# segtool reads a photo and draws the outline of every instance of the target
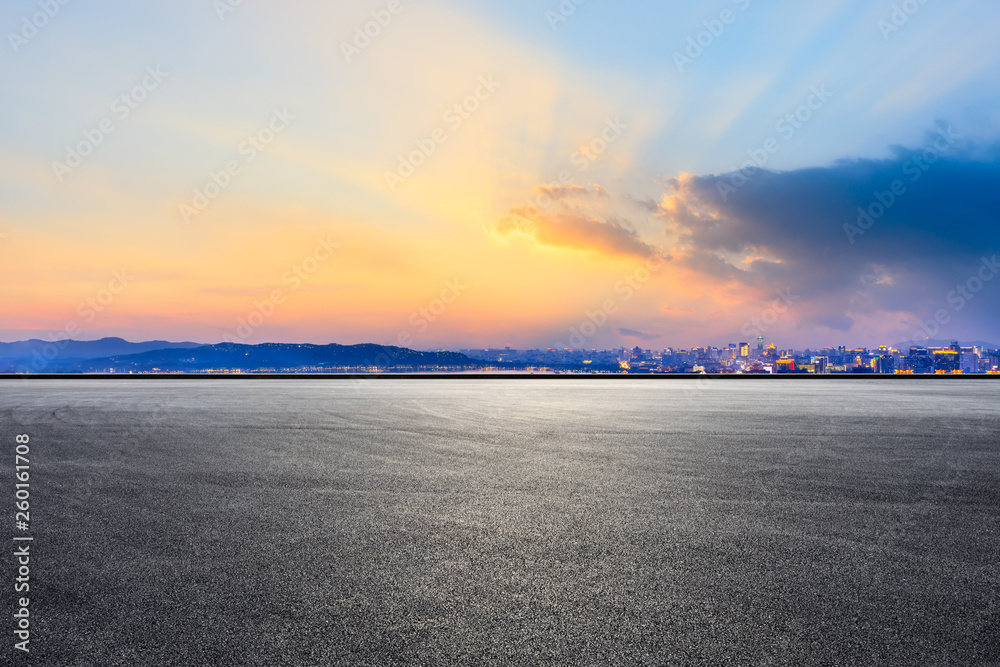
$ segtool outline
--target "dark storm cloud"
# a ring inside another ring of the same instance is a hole
[[[742,173],[683,177],[672,182],[674,193],[667,198],[664,213],[686,252],[685,265],[717,279],[763,288],[794,287],[804,298],[811,323],[847,328],[846,312],[906,311],[919,315],[943,306],[949,292],[978,274],[1000,248],[1000,144],[977,148],[962,144],[950,130],[943,129],[928,138],[927,149],[894,149],[892,158],[880,160],[843,160],[826,167],[780,172],[752,170]],[[1000,279],[988,284],[959,310],[996,330],[1000,322]]]

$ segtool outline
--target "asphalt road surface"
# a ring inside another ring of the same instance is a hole
[[[13,650],[15,559],[5,558],[3,651],[15,664],[112,666],[121,665],[1000,665],[1000,384],[976,382],[649,382],[576,380],[444,381],[156,381],[0,381],[0,497],[10,537],[31,533],[31,655]],[[14,436],[30,435],[31,531],[14,529]]]

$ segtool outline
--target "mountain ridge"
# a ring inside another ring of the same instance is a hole
[[[422,352],[400,347],[371,344],[346,345],[332,344],[327,345],[271,343],[252,344],[232,343],[154,349],[132,354],[117,354],[96,358],[67,358],[50,360],[41,372],[93,373],[110,372],[204,372],[208,370],[239,370],[257,372],[262,370],[329,369],[372,367],[414,369],[429,368],[481,368],[484,364],[457,352]]]
[[[138,353],[162,349],[184,349],[196,347],[204,344],[191,342],[173,342],[160,340],[133,342],[117,337],[106,337],[92,341],[81,341],[70,339],[52,340],[32,339],[10,342],[0,342],[0,360],[11,363],[24,365],[29,368],[40,370],[49,365],[75,359],[81,360],[108,357],[121,354]]]

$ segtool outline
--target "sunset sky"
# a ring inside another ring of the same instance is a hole
[[[150,2],[14,0],[0,8],[0,147],[0,341],[14,341],[78,330],[77,339],[347,343],[408,341],[413,348],[564,345],[584,321],[598,324],[584,347],[724,345],[761,335],[781,347],[894,344],[934,327],[935,338],[1000,341],[1000,283],[994,257],[1000,252],[1000,5],[986,0],[672,2],[409,0],[367,2],[180,0]]]

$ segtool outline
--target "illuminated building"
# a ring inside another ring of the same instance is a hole
[[[873,369],[875,373],[884,374],[893,374],[896,369],[896,365],[895,360],[891,354],[881,354],[881,355],[873,359]]]
[[[936,350],[933,352],[934,366],[935,371],[940,372],[956,372],[960,371],[960,352],[952,349],[945,350]]]
[[[815,368],[815,372],[818,374],[826,374],[829,366],[829,358],[825,356],[818,356],[812,358],[812,363]]]
[[[907,369],[915,373],[933,373],[935,360],[933,356],[927,348],[923,347],[911,347],[906,358],[906,365]]]
[[[776,370],[778,373],[787,372],[794,372],[796,369],[794,358],[787,357],[776,360]]]

